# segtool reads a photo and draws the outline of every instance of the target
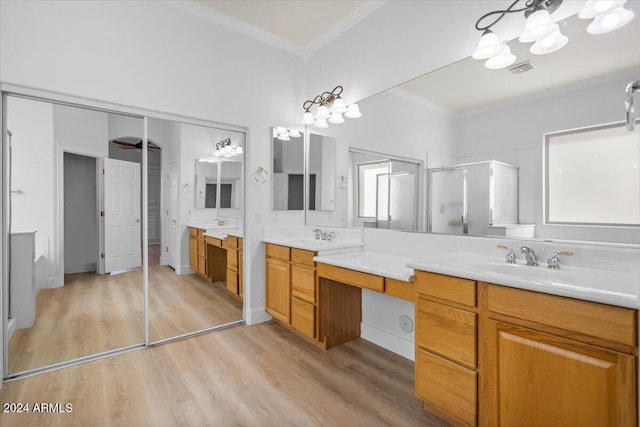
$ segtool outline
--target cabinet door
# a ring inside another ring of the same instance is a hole
[[[271,314],[275,318],[283,322],[290,323],[290,265],[281,261],[270,259],[266,259],[266,311]]]
[[[593,347],[558,337],[502,323],[492,322],[495,335],[495,357],[490,358],[495,362],[497,385],[496,394],[499,426],[581,426],[619,426],[636,425],[636,368],[635,357]]]
[[[189,260],[190,266],[194,271],[198,271],[198,261],[197,242],[197,238],[194,234],[190,234],[189,243]]]
[[[227,268],[226,279],[226,285],[228,290],[235,295],[239,295],[238,277],[238,273],[232,270],[228,269]]]

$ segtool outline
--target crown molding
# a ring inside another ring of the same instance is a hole
[[[304,58],[304,47],[264,30],[258,28],[245,22],[222,13],[191,0],[163,0],[164,4],[181,10],[210,21],[227,28],[236,31],[253,38]]]
[[[303,46],[230,16],[192,0],[163,0],[164,4],[200,17],[268,44],[299,56],[306,61],[310,55],[334,39],[373,12],[385,4],[389,0],[373,0],[367,1],[348,15],[339,21],[307,45]]]
[[[388,2],[388,0],[369,0],[360,6],[345,17],[336,23],[323,33],[303,48],[303,56],[305,60],[316,51],[334,39]]]

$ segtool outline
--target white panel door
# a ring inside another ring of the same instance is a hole
[[[177,222],[177,199],[178,195],[177,170],[177,162],[173,161],[168,164],[167,186],[168,190],[168,199],[167,220],[166,222],[167,228],[166,250],[168,259],[168,265],[175,269],[177,268],[176,255]]]
[[[110,159],[104,159],[104,198],[105,256],[105,273],[141,267],[141,224],[140,182],[141,178],[140,171],[140,164],[132,162]]]

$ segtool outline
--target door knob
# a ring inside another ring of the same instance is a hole
[[[136,223],[140,223],[140,219],[136,219],[135,221]]]

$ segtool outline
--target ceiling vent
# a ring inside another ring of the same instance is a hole
[[[533,67],[530,62],[529,60],[522,62],[514,65],[508,68],[509,71],[514,74],[520,74],[528,71],[532,69],[533,69]]]

